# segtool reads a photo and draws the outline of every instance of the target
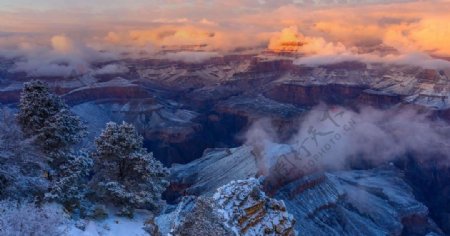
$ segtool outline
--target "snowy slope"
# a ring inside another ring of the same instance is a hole
[[[85,222],[85,228],[83,231],[75,226],[75,222],[72,222],[69,228],[67,236],[146,236],[150,235],[143,229],[145,223],[148,219],[150,214],[146,211],[137,211],[132,219],[125,217],[115,216],[114,214],[110,214],[106,219],[102,220],[90,220]]]

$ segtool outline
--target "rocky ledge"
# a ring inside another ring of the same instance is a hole
[[[283,186],[277,186],[273,198],[284,202],[287,210],[296,220],[295,229],[299,235],[409,235],[413,232],[419,232],[419,236],[431,233],[438,235],[444,235],[429,216],[429,211],[427,207],[415,198],[412,188],[407,184],[401,171],[391,166],[386,167],[367,170],[353,170],[314,174],[298,179]],[[179,197],[185,195],[191,195],[209,197],[215,192],[217,188],[231,181],[246,179],[260,175],[257,161],[251,147],[245,146],[233,149],[211,149],[205,152],[203,157],[185,165],[176,165],[172,167],[172,184],[169,190],[174,201]],[[269,188],[264,192],[271,192]],[[222,203],[226,205],[231,203]]]
[[[293,182],[281,188],[274,197],[284,201],[289,212],[293,214],[297,220],[296,229],[300,235],[409,235],[413,232],[422,235],[433,232],[439,235],[443,233],[428,216],[428,211],[427,207],[414,198],[411,187],[405,183],[397,169],[392,168],[380,169],[346,171],[312,175]]]

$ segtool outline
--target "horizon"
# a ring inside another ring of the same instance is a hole
[[[162,56],[166,59],[191,63],[198,63],[211,58],[233,53],[249,53],[258,54],[265,51],[277,53],[289,53],[298,59],[294,63],[309,65],[330,64],[342,61],[360,61],[366,63],[397,63],[436,69],[450,69],[450,44],[446,43],[450,30],[450,0],[418,1],[263,1],[136,1],[130,2],[116,1],[80,1],[75,2],[47,0],[37,2],[26,0],[19,1],[7,0],[0,3],[0,56],[6,58],[19,58],[22,63],[16,66],[18,71],[29,73],[37,70],[36,66],[55,67],[65,72],[53,74],[62,76],[77,68],[90,68],[95,62],[128,58],[150,58]],[[48,59],[46,63],[36,63],[36,53]],[[50,64],[54,60],[67,64],[70,69]]]

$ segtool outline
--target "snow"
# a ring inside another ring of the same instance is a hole
[[[155,222],[158,226],[159,230],[162,235],[169,235],[171,230],[172,224],[174,225],[178,225],[180,223],[176,221],[173,220],[176,218],[176,211],[174,211],[167,214],[163,214],[159,216],[155,217]]]
[[[255,236],[260,235],[264,232],[265,235],[290,235],[296,233],[291,231],[295,221],[292,215],[287,213],[284,202],[269,198],[261,189],[261,179],[250,178],[249,179],[232,181],[228,184],[218,188],[216,192],[213,196],[214,201],[219,205],[218,211],[226,220],[229,227],[238,235]]]
[[[123,78],[119,77],[118,77],[111,80],[104,82],[91,83],[87,85],[83,83],[77,87],[73,87],[74,89],[67,93],[65,96],[69,96],[74,93],[89,89],[96,88],[118,87],[126,88],[127,87],[138,87],[138,85],[134,84],[133,83],[133,82]],[[79,82],[80,84],[80,81],[76,81]],[[72,80],[75,81],[77,80]]]
[[[75,222],[71,225],[68,231],[68,236],[146,236],[150,235],[143,229],[144,224],[148,218],[150,214],[149,212],[142,210],[136,211],[134,217],[131,219],[126,217],[122,217],[111,214],[109,214],[109,217],[103,220],[88,221],[88,222],[84,231],[80,229],[75,226]]]
[[[187,194],[198,195],[212,195],[217,188],[228,183],[233,180],[240,179],[244,179],[256,176],[258,169],[252,147],[248,146],[240,146],[242,147],[227,149],[229,148],[221,148],[205,150],[203,157],[187,164],[183,165],[174,165],[171,169],[172,176],[178,181],[185,184],[189,184],[190,186],[186,191]]]

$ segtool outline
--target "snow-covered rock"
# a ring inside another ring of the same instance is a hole
[[[206,150],[203,157],[187,164],[181,165],[173,165],[171,169],[171,186],[169,186],[169,192],[175,195],[206,195],[211,196],[217,188],[234,180],[245,179],[257,176],[258,170],[256,159],[253,153],[253,148],[249,146],[242,146],[237,148],[219,148]]]
[[[230,236],[234,235],[232,229],[224,222],[227,222],[217,208],[217,205],[212,198],[204,197],[197,198],[190,196],[192,197],[185,197],[178,206],[176,210],[172,214],[171,228],[170,229],[168,235],[178,236],[179,235],[199,235]],[[164,235],[166,234],[162,231],[160,232]]]
[[[416,199],[411,188],[405,181],[403,176],[399,170],[392,167],[385,167],[371,170],[355,170],[331,172],[306,176],[285,186],[277,186],[273,189],[263,189],[268,193],[274,193],[273,199],[283,200],[289,213],[296,219],[295,229],[301,235],[398,235],[404,232],[434,232],[439,234],[441,232],[431,219],[427,207]],[[251,148],[243,146],[235,149],[215,149],[205,153],[204,157],[186,165],[177,165],[172,168],[172,180],[178,180],[178,186],[172,185],[172,190],[178,190],[180,195],[211,196],[215,189],[231,181],[253,177],[259,175],[257,162]],[[234,189],[235,193],[249,191],[235,182],[236,188],[222,188],[222,192]],[[251,172],[253,176],[247,176]],[[285,153],[277,150],[280,154]],[[275,153],[272,158],[276,158]]]
[[[218,206],[218,210],[226,220],[229,225],[237,235],[295,235],[294,227],[295,221],[292,215],[287,212],[283,201],[273,199],[267,196],[262,190],[261,184],[259,180],[254,178],[249,178],[251,179],[234,181],[218,189],[213,197]]]
[[[264,193],[259,179],[251,178],[244,180],[233,181],[217,189],[213,197],[207,196],[196,197],[192,196],[184,197],[178,205],[175,210],[163,215],[157,217],[156,221],[160,229],[161,235],[171,235],[175,236],[182,235],[225,235],[229,236],[236,235],[254,236],[261,235],[284,235],[288,236],[296,234],[294,228],[295,220],[292,215],[287,212],[283,202],[269,197]],[[171,222],[169,228],[167,222]]]
[[[293,214],[297,221],[295,227],[300,235],[401,235],[408,232],[423,233],[423,235],[430,232],[441,233],[429,217],[427,207],[415,199],[411,188],[404,181],[396,169],[372,169],[374,170],[348,171],[311,175],[290,183],[279,190],[275,197],[284,201],[289,212]]]

